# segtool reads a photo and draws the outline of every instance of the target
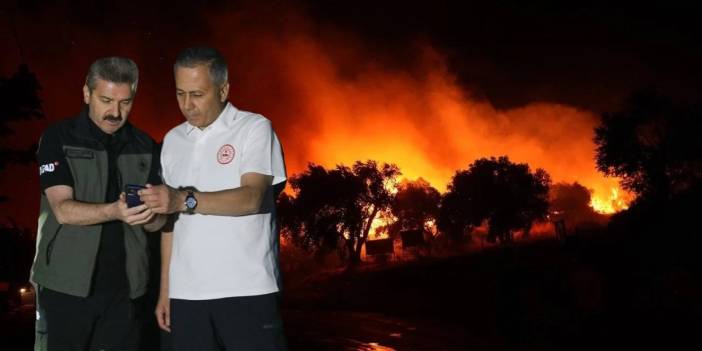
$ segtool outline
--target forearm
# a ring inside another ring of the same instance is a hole
[[[151,232],[155,232],[159,230],[163,227],[166,222],[167,218],[167,215],[161,214],[156,214],[152,220],[152,221],[143,225],[144,230]]]
[[[79,225],[91,225],[103,223],[117,219],[115,203],[103,204],[99,204],[87,203],[68,199],[60,202],[54,209],[54,213],[57,219],[60,224]]]
[[[170,261],[172,248],[173,232],[162,232],[161,237],[161,258],[160,293],[161,297],[168,297],[169,288],[169,279]]]
[[[194,195],[197,202],[194,212],[199,214],[229,216],[241,216],[259,213],[263,202],[272,184],[273,176],[254,173],[247,173],[241,176],[241,187],[211,192],[203,192],[195,191]],[[186,211],[185,203],[187,191],[177,189],[163,185],[149,186],[145,189],[140,191],[140,197],[147,207],[156,213],[169,214],[182,212]]]
[[[198,204],[195,212],[202,214],[228,216],[242,216],[254,214],[259,212],[266,191],[250,186],[242,186],[242,187],[214,192],[195,192],[195,196],[198,200]]]

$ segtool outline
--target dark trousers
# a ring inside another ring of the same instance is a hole
[[[216,350],[239,351],[283,351],[287,349],[279,308],[279,293],[262,295],[226,298],[209,300],[189,300],[171,299],[171,331],[174,351],[207,351]]]
[[[139,340],[139,324],[136,314],[137,309],[134,302],[130,298],[126,289],[110,293],[103,293],[85,298],[65,294],[44,288],[40,288],[39,299],[41,308],[39,318],[44,318],[43,331],[47,338],[47,347],[49,351],[81,351],[90,350],[109,351],[116,350],[137,351]]]

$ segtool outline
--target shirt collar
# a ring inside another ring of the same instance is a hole
[[[209,125],[203,129],[203,131],[212,130],[227,130],[235,119],[237,114],[237,109],[229,102],[227,102],[224,108],[216,119]],[[198,128],[186,121],[186,135],[190,135],[193,130]]]

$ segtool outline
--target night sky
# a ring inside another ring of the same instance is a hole
[[[663,6],[635,8],[590,4],[573,7],[546,2],[528,5],[515,1],[490,4],[449,1],[412,2],[402,1],[371,1],[269,2],[266,6],[254,1],[230,5],[223,1],[179,2],[165,1],[35,1],[3,1],[0,7],[0,75],[9,76],[20,63],[27,63],[44,87],[40,94],[47,119],[19,126],[14,137],[2,141],[3,145],[24,146],[34,143],[47,123],[75,114],[81,105],[81,90],[88,65],[99,56],[122,55],[135,59],[141,70],[139,91],[130,120],[160,141],[169,128],[182,121],[173,93],[172,62],[182,48],[199,43],[219,48],[230,60],[231,100],[239,108],[259,112],[272,120],[286,150],[289,171],[299,171],[309,161],[334,163],[339,161],[317,150],[334,134],[323,123],[332,120],[336,132],[357,114],[372,115],[378,111],[405,111],[394,115],[409,125],[398,129],[424,131],[434,139],[446,132],[433,127],[433,112],[445,110],[435,106],[432,93],[458,92],[461,110],[480,110],[479,123],[500,124],[506,118],[508,127],[487,130],[489,134],[504,133],[505,140],[524,141],[524,135],[539,134],[544,127],[532,111],[564,109],[556,124],[565,129],[572,124],[582,131],[583,144],[592,138],[587,133],[600,113],[616,110],[628,95],[643,88],[655,88],[676,99],[687,100],[701,97],[702,49],[696,28],[700,7]],[[38,180],[33,167],[12,166],[1,175],[0,190],[12,200],[1,206],[5,213],[29,228],[36,224]],[[417,152],[448,171],[435,175],[437,179],[466,164],[495,146],[485,141],[476,142],[468,152],[451,145],[416,143]],[[535,157],[560,180],[581,179],[570,169],[558,170],[547,156]],[[536,142],[533,154],[548,150],[551,144]],[[384,124],[359,123],[366,130],[383,129]],[[397,100],[414,114],[392,105]],[[524,132],[526,125],[537,126],[534,132]],[[420,124],[430,126],[425,130],[412,127]],[[518,126],[519,117],[529,122]],[[465,155],[456,161],[452,154]]]

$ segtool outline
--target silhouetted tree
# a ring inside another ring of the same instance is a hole
[[[607,175],[621,177],[623,187],[637,194],[640,199],[650,199],[657,203],[668,200],[672,194],[688,188],[702,178],[702,112],[700,106],[675,104],[668,98],[651,91],[634,94],[627,102],[626,106],[622,111],[604,114],[601,123],[595,130],[595,142],[597,146],[597,168]]]
[[[397,177],[400,173],[396,165],[384,164],[379,167],[375,161],[359,162],[350,168],[342,165],[330,170],[318,165],[310,164],[305,172],[292,177],[290,183],[296,194],[295,198],[284,195],[279,198],[279,208],[284,234],[289,235],[293,242],[305,248],[317,250],[328,250],[336,247],[342,239],[349,254],[348,258],[350,263],[359,263],[361,249],[368,237],[373,220],[382,213],[388,211],[393,198],[393,190]]]
[[[35,76],[26,65],[20,65],[17,71],[10,78],[0,77],[0,138],[4,138],[15,133],[10,124],[44,117],[41,107],[41,101],[38,97],[38,92],[41,88]],[[32,235],[27,229],[19,227],[11,218],[7,218],[10,225],[0,224],[0,266],[0,280],[8,280],[14,282],[24,282],[29,275],[29,270],[32,262],[34,245]],[[29,164],[35,161],[36,144],[24,149],[12,149],[0,144],[0,173],[11,163]],[[0,195],[0,202],[7,201],[7,197]]]
[[[32,263],[34,250],[34,242],[30,231],[17,225],[11,218],[6,218],[10,225],[4,224],[0,227],[0,281],[21,282],[25,282],[29,275],[29,269]]]
[[[404,181],[399,184],[398,189],[391,207],[392,214],[398,218],[390,232],[393,234],[402,230],[414,230],[419,229],[427,231],[431,222],[435,223],[438,218],[441,196],[439,192],[429,184],[426,180],[420,178],[415,181]]]
[[[559,183],[553,184],[550,188],[549,196],[550,208],[551,213],[556,214],[559,218],[563,218],[568,226],[573,227],[582,224],[604,224],[607,220],[607,216],[598,213],[590,206],[591,200],[591,190],[576,182],[571,184],[567,183]]]
[[[548,207],[548,192],[551,178],[544,170],[538,169],[532,174],[527,164],[517,164],[510,162],[507,157],[497,158],[481,158],[470,165],[468,170],[457,171],[442,199],[439,220],[439,228],[451,237],[460,239],[471,232],[473,228],[487,221],[490,240],[511,241],[514,230],[521,230],[528,233],[534,220],[546,218]]]
[[[306,171],[291,178],[289,183],[296,194],[295,198],[284,193],[278,199],[278,212],[280,216],[283,234],[288,236],[295,245],[314,251],[321,252],[337,248],[340,233],[347,229],[361,215],[355,212],[354,200],[362,190],[362,185],[349,168],[341,166],[331,170],[315,164],[309,164]]]
[[[42,89],[38,81],[33,73],[31,73],[26,65],[20,65],[17,72],[8,78],[0,77],[0,137],[5,137],[14,133],[9,124],[10,123],[42,118],[44,117],[41,105],[41,101],[38,96],[38,91]],[[0,170],[4,169],[8,163],[18,163],[27,164],[33,162],[36,145],[23,150],[8,149],[0,145]]]

